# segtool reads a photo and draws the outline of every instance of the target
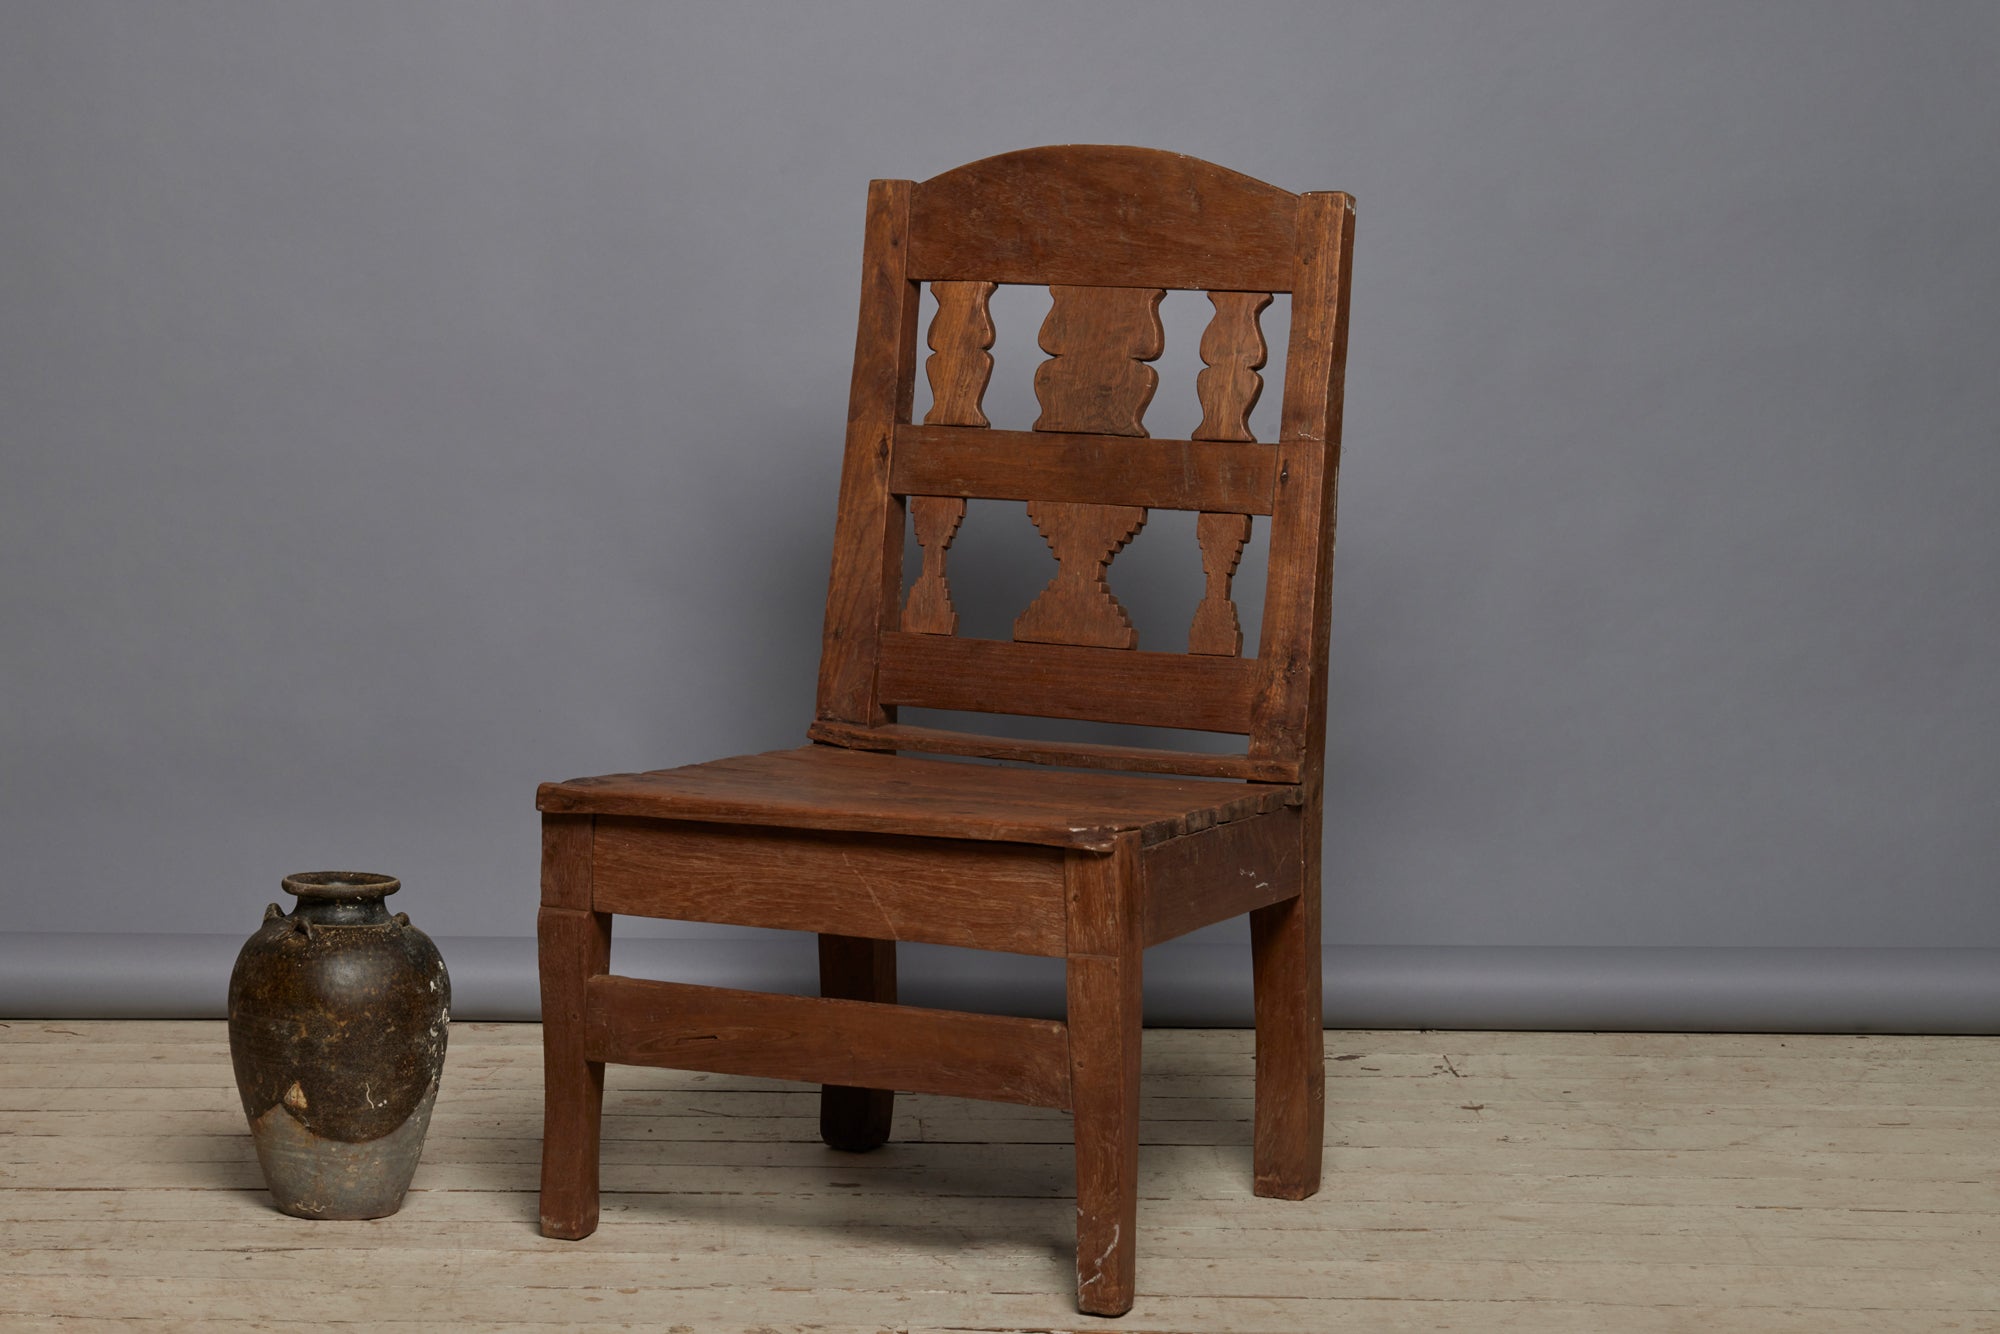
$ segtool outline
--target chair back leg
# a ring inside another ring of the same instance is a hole
[[[1254,1194],[1298,1201],[1318,1192],[1323,1150],[1325,1061],[1322,1010],[1322,961],[1319,863],[1321,824],[1316,802],[1307,806],[1301,829],[1303,869],[1299,896],[1251,911],[1256,1037],[1254,1119]]]
[[[896,1002],[896,959],[895,942],[823,933],[817,937],[822,997],[885,1003]],[[834,1149],[862,1153],[879,1147],[889,1139],[894,1107],[894,1090],[821,1085],[820,1131],[823,1141]]]

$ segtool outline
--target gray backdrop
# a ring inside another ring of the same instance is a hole
[[[1338,564],[1328,794],[1329,1017],[1334,1023],[1970,1029],[2000,1025],[2000,617],[2000,335],[1999,6],[1978,5],[839,5],[90,3],[0,2],[0,822],[0,1009],[18,1013],[217,1013],[230,956],[287,870],[389,870],[458,971],[461,1015],[531,1013],[537,781],[796,744],[809,717],[855,312],[864,185],[1043,142],[1131,142],[1193,153],[1289,187],[1353,192],[1360,211]],[[758,986],[801,983],[809,956],[790,938],[661,926],[629,932],[620,965]],[[977,506],[955,557],[970,628],[1003,626],[1050,570],[1018,507]],[[1157,1019],[1237,1023],[1248,1015],[1244,932],[1225,926],[1148,956]],[[1113,570],[1149,644],[1171,644],[1198,592],[1190,525],[1161,515]],[[1032,1010],[1059,994],[1047,966],[914,952],[914,995]],[[1004,298],[995,422],[1030,417],[1036,292]],[[1197,297],[1173,300],[1155,431],[1190,427]]]

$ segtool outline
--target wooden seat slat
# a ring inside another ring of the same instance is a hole
[[[1147,843],[1281,808],[1298,800],[1297,788],[1282,784],[1239,784],[1200,779],[1110,772],[1077,772],[926,759],[814,745],[650,772],[598,776],[542,785],[537,806],[546,813],[631,816],[794,828],[961,838],[1104,850],[1122,833],[1135,833]]]

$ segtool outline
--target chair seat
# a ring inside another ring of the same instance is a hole
[[[819,744],[663,770],[582,778],[540,786],[536,806],[545,813],[629,816],[780,827],[962,838],[1108,851],[1117,835],[1136,830],[1145,844],[1300,804],[1298,786],[1005,766],[924,759]]]

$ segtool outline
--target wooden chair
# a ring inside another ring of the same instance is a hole
[[[599,1123],[606,1061],[819,1082],[823,1139],[837,1150],[866,1151],[886,1141],[895,1089],[1067,1108],[1075,1115],[1079,1309],[1114,1316],[1133,1303],[1143,949],[1248,911],[1255,976],[1254,1188],[1258,1195],[1302,1199],[1319,1187],[1323,1112],[1319,877],[1328,611],[1353,209],[1344,193],[1293,194],[1199,160],[1135,147],[1068,146],[1010,152],[919,182],[878,180],[869,187],[860,316],[812,745],[674,769],[544,784],[540,960],[547,1082],[540,1215],[546,1236],[581,1239],[597,1227]],[[611,918],[615,913],[818,932],[822,996],[802,998],[609,975]],[[1015,622],[1012,642],[957,637],[945,556],[971,497],[1023,500],[1059,562],[1056,577]],[[896,1005],[895,941],[918,941],[1065,959],[1067,1023]],[[1184,654],[1137,650],[1130,620],[1105,583],[1105,569],[1151,508],[1195,511],[1206,585]],[[1172,726],[1246,736],[1238,755],[1015,740],[900,724],[898,706]],[[1042,411],[1031,432],[990,429],[980,406],[992,365],[988,299],[997,282],[1051,286],[1035,388]],[[1163,341],[1158,309],[1166,288],[1207,290],[1215,311],[1201,342],[1201,424],[1190,440],[1149,439],[1142,422]],[[1257,444],[1247,425],[1266,355],[1258,314],[1280,290],[1293,296],[1279,441]],[[1256,514],[1270,516],[1269,575],[1257,657],[1245,658],[1230,584]],[[922,424],[911,423],[920,283],[937,296],[926,365],[934,402]],[[906,520],[922,547],[922,573],[902,598]],[[922,753],[1027,763],[997,766],[920,757]]]

